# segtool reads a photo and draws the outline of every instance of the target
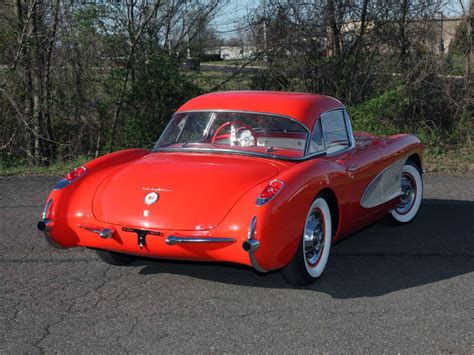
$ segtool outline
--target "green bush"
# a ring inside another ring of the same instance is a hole
[[[453,97],[449,98],[441,92],[433,90],[432,81],[415,86],[398,85],[393,89],[386,92],[359,105],[347,108],[355,130],[366,131],[376,134],[388,135],[402,132],[415,134],[427,147],[430,154],[442,153],[449,149],[456,149],[468,144],[471,121],[468,110],[459,110],[458,106],[463,105],[459,95],[459,102],[453,102]]]
[[[126,94],[122,116],[123,123],[118,128],[114,149],[134,147],[142,147],[151,148],[154,144],[172,115],[178,107],[191,98],[200,94],[200,89],[190,81],[181,69],[181,64],[178,58],[164,54],[153,56],[148,60],[136,66],[133,83]]]
[[[402,88],[397,88],[388,91],[379,96],[372,99],[360,105],[348,108],[354,130],[367,131],[376,134],[390,134],[397,133],[401,127],[400,121],[400,117],[405,116],[408,109],[410,109],[409,105],[409,101],[405,96]]]

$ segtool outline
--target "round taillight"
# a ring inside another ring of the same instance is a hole
[[[279,180],[273,180],[267,185],[257,198],[256,203],[259,206],[263,205],[271,200],[282,190],[285,185],[283,181]]]

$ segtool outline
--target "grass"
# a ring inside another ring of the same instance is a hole
[[[433,173],[448,173],[454,175],[460,175],[474,177],[474,147],[467,147],[457,150],[452,150],[442,154],[430,154],[429,150],[426,151],[424,166],[425,171]]]
[[[92,159],[87,157],[81,157],[76,159],[64,161],[58,161],[49,166],[30,166],[24,162],[14,163],[7,163],[3,161],[0,161],[0,176],[25,175],[57,175],[61,176],[66,174],[70,171]]]
[[[204,71],[202,72],[193,72],[188,74],[193,82],[200,87],[203,91],[208,92],[214,88],[219,86],[218,90],[222,91],[235,90],[248,90],[250,86],[251,79],[248,75],[240,74],[234,77],[230,81],[225,81],[233,75],[230,73],[225,73],[217,71]]]
[[[201,62],[202,65],[212,65],[231,66],[241,66],[248,63],[250,61],[248,60],[225,60],[220,61],[215,61]],[[266,63],[260,60],[255,60],[250,64],[248,65],[255,66],[260,66],[265,67]]]

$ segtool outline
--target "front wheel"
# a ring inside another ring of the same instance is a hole
[[[410,161],[408,161],[405,165],[402,171],[401,186],[402,193],[400,199],[400,203],[391,211],[391,215],[396,222],[400,224],[410,223],[414,219],[418,212],[421,204],[423,192],[423,183],[420,169],[417,165]]]
[[[132,255],[118,253],[104,250],[96,250],[97,254],[101,260],[109,264],[117,266],[123,266],[128,265],[137,259],[136,258],[136,257]]]
[[[306,220],[303,234],[296,253],[291,262],[282,270],[282,274],[286,282],[295,285],[304,286],[312,283],[322,275],[326,267],[331,246],[332,227],[330,210],[326,200],[322,197],[317,197],[309,209]]]

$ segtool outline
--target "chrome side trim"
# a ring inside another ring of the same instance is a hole
[[[401,195],[401,177],[403,168],[407,158],[405,157],[398,160],[384,169],[369,183],[362,196],[360,203],[363,208],[370,208],[378,206],[395,198]]]
[[[174,245],[182,243],[228,243],[235,242],[235,238],[211,238],[189,237],[179,237],[171,235],[166,238],[165,242],[169,245]]]
[[[254,254],[260,246],[260,242],[254,238],[255,233],[256,229],[256,225],[257,221],[256,216],[254,216],[251,221],[249,228],[248,234],[248,238],[242,245],[243,249],[249,253],[249,258],[252,265],[255,270],[262,273],[266,273],[268,271],[261,267],[258,263]]]

